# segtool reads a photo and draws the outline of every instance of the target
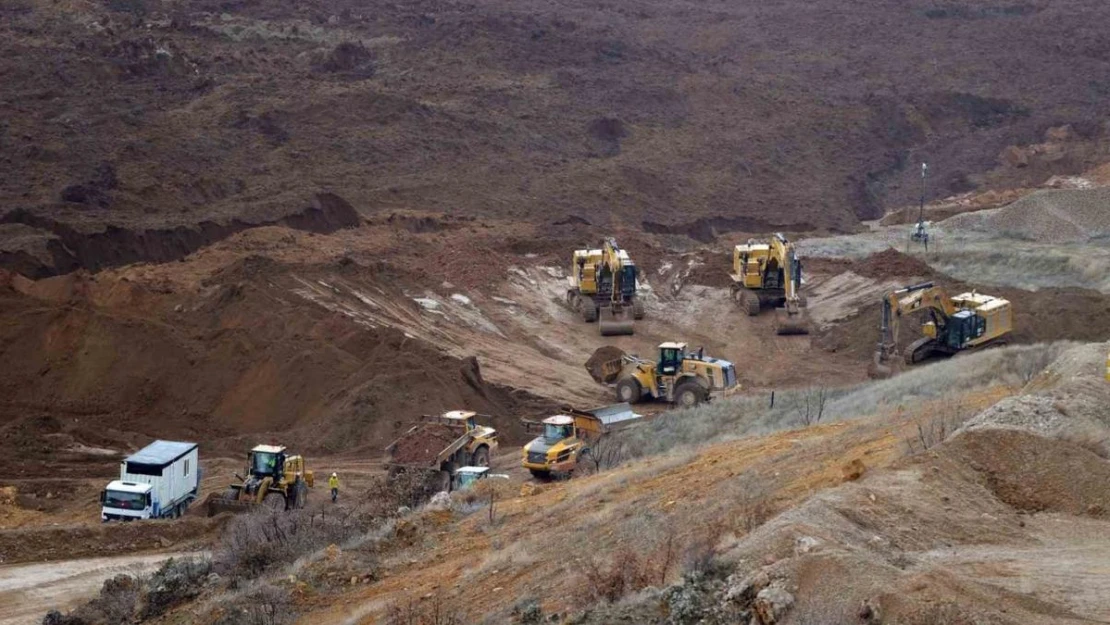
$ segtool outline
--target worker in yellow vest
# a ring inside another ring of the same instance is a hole
[[[333,472],[329,478],[328,483],[331,493],[331,498],[333,503],[336,503],[337,501],[339,489],[339,479],[337,473]]]

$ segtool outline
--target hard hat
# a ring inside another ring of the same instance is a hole
[[[337,477],[337,473],[335,472],[334,472],[330,475],[333,477]]]

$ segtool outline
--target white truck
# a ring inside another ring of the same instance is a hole
[[[102,522],[116,520],[129,521],[137,519],[174,518],[181,516],[191,502],[197,498],[199,483],[198,447],[196,443],[157,440],[121,462],[120,479],[111,481],[101,495],[102,510],[101,517]]]

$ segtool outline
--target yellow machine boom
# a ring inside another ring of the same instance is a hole
[[[802,265],[797,256],[794,245],[782,233],[777,233],[766,243],[758,243],[753,240],[743,245],[735,246],[733,252],[733,272],[730,276],[733,282],[733,297],[749,316],[759,315],[762,305],[769,304],[780,307],[776,312],[776,334],[809,334],[809,324],[804,311],[807,302],[800,292],[802,277]]]
[[[970,292],[950,297],[945,290],[929,282],[908,286],[888,293],[882,300],[882,314],[879,343],[877,347],[872,372],[873,377],[882,377],[890,373],[887,361],[897,353],[900,318],[922,311],[929,317],[922,325],[922,336],[908,346],[903,357],[906,364],[914,364],[935,355],[951,355],[959,352],[1007,342],[1013,330],[1012,307],[1009,301],[1002,298]]]
[[[626,251],[620,248],[613,238],[606,238],[599,248],[577,250],[573,253],[567,292],[567,304],[580,313],[587,322],[599,321],[601,335],[618,335],[633,334],[634,330],[632,319],[642,319],[645,311],[642,303],[637,296],[637,269]]]

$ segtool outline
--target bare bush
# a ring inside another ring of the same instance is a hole
[[[909,454],[921,453],[945,441],[949,436],[963,425],[974,414],[957,398],[950,398],[942,407],[915,420],[915,428],[913,433],[905,439],[905,443]]]
[[[795,394],[792,401],[792,407],[801,424],[809,426],[820,422],[824,415],[829,396],[828,389],[822,386],[805,390]]]
[[[403,602],[396,602],[388,607],[385,621],[386,625],[461,625],[465,622],[459,612],[446,604],[437,593],[429,602],[416,603],[410,598]]]
[[[143,620],[162,615],[171,608],[200,594],[208,576],[212,570],[211,560],[204,558],[171,558],[164,563],[150,578],[145,585],[147,589],[141,616]]]
[[[297,619],[289,593],[270,584],[263,584],[251,592],[241,595],[228,607],[224,608],[221,617],[215,621],[215,625],[289,625]]]
[[[376,477],[370,484],[365,498],[370,512],[379,516],[391,516],[401,507],[414,509],[429,500],[438,491],[435,484],[436,472],[421,470],[394,470],[386,477]]]
[[[233,519],[225,528],[215,553],[215,565],[218,572],[235,577],[254,578],[276,565],[292,563],[300,557],[331,544],[338,544],[368,531],[374,519],[358,509],[321,506],[316,508],[290,512],[260,511]]]
[[[627,456],[624,441],[617,435],[603,437],[594,442],[592,447],[582,457],[580,463],[585,473],[597,473],[614,468],[623,463]]]

